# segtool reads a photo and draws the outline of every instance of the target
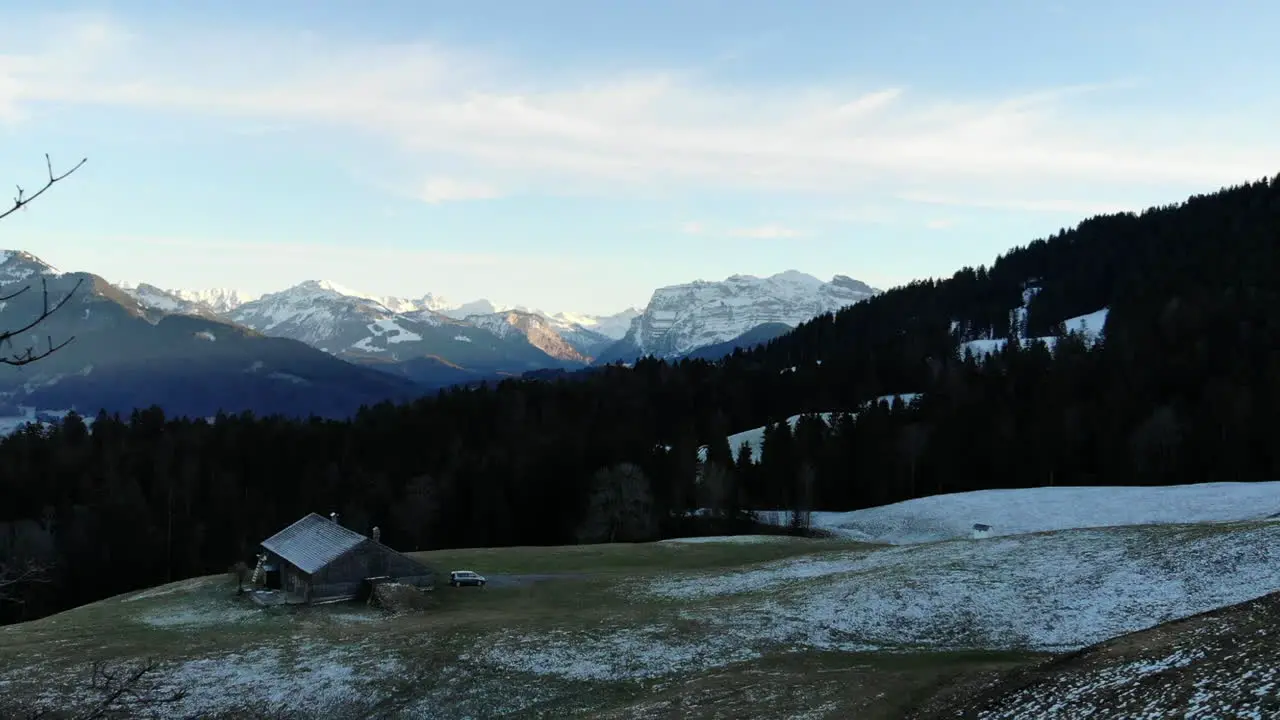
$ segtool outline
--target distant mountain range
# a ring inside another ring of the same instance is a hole
[[[486,300],[455,304],[429,293],[416,298],[372,297],[331,282],[309,281],[256,298],[227,288],[201,291],[162,288],[146,283],[114,285],[89,273],[61,273],[27,252],[1,252],[0,294],[9,294],[45,277],[52,297],[59,297],[81,282],[76,298],[40,326],[32,342],[75,337],[75,341],[49,358],[24,368],[0,367],[0,416],[72,409],[91,416],[100,408],[123,412],[157,403],[173,414],[208,416],[220,410],[341,417],[365,404],[410,398],[449,385],[528,374],[547,377],[647,355],[713,359],[778,337],[805,320],[870,296],[878,291],[841,275],[828,282],[792,271],[765,278],[737,275],[720,282],[703,281],[657,289],[643,312],[630,308],[614,315],[550,314],[521,307],[499,307]],[[0,305],[0,328],[19,327],[39,312],[40,293],[28,292]]]
[[[221,410],[342,417],[361,406],[387,399],[407,399],[421,393],[419,387],[409,380],[348,363],[293,340],[274,338],[205,314],[179,314],[147,306],[100,277],[86,273],[61,273],[28,253],[9,252],[0,261],[0,294],[8,296],[25,287],[33,288],[0,304],[0,327],[20,327],[41,314],[43,300],[37,280],[45,278],[52,301],[76,289],[70,301],[26,336],[12,338],[16,351],[27,345],[43,348],[50,338],[56,343],[74,337],[72,342],[48,357],[26,367],[0,366],[0,415],[23,415],[23,407],[47,410],[75,410],[92,416],[100,409],[123,412],[157,403],[173,414],[207,417]]]

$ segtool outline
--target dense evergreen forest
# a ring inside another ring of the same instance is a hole
[[[743,508],[854,509],[942,492],[1041,485],[1163,484],[1280,479],[1280,236],[1279,176],[1142,213],[1100,216],[1000,257],[990,267],[964,268],[948,279],[919,281],[811,322],[759,348],[715,362],[648,360],[555,380],[509,380],[494,386],[450,390],[406,405],[366,407],[350,422],[220,415],[215,422],[168,418],[154,407],[125,418],[99,415],[90,425],[73,414],[59,427],[30,427],[0,442],[0,560],[49,563],[48,582],[21,585],[18,603],[0,604],[0,622],[28,619],[135,588],[227,569],[235,560],[250,560],[258,542],[308,511],[338,511],[351,528],[381,527],[384,541],[400,549],[638,539],[688,531],[680,510],[710,506],[732,516]],[[1110,307],[1105,334],[1096,344],[1063,332],[1062,320]],[[731,432],[770,424],[759,464],[725,441]],[[964,340],[1024,336],[1054,339],[1011,343],[985,360],[959,351]],[[871,397],[920,392],[916,402],[866,405]],[[1021,305],[1026,287],[1038,287],[1023,321],[1009,310]],[[808,415],[791,432],[784,417],[836,411],[829,423]],[[696,461],[703,444],[710,445],[705,466]]]

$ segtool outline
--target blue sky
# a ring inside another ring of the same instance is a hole
[[[0,182],[38,185],[47,151],[58,166],[88,155],[88,165],[29,209],[0,223],[0,246],[29,250],[64,270],[85,269],[108,278],[178,288],[231,287],[262,294],[308,279],[328,279],[375,295],[477,297],[549,310],[606,313],[645,303],[654,287],[739,273],[765,275],[793,268],[827,279],[839,272],[885,287],[990,261],[999,253],[1101,212],[1180,201],[1188,195],[1280,172],[1279,100],[1280,59],[1269,33],[1280,24],[1280,4],[1249,2],[786,2],[715,1],[289,2],[266,3],[48,2],[7,11],[0,32]]]

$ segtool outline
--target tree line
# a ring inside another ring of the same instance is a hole
[[[368,406],[347,422],[223,413],[212,420],[167,417],[159,407],[25,428],[0,443],[0,559],[48,565],[48,582],[22,584],[16,602],[0,606],[0,621],[28,619],[140,587],[218,571],[251,556],[259,542],[307,512],[339,512],[345,524],[366,533],[377,524],[386,543],[399,549],[643,540],[692,532],[734,531],[753,509],[813,510],[851,510],[944,492],[1049,485],[1131,485],[1280,479],[1280,455],[1273,442],[1280,424],[1280,177],[1194,198],[1181,205],[1093,219],[1000,257],[990,268],[964,268],[949,279],[918,281],[808,323],[762,347],[716,361],[649,359],[555,380],[518,379],[440,392],[408,404]],[[1110,307],[1106,329],[1096,341],[1065,332],[1062,319]],[[734,432],[766,425],[759,457],[727,440]],[[990,356],[974,356],[966,341],[1008,339]],[[867,402],[894,393],[918,393],[912,402]],[[1014,313],[1028,288],[1038,288],[1023,314]]]

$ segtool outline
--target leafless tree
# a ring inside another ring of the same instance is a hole
[[[67,303],[79,288],[83,280],[77,281],[76,285],[59,300],[50,304],[47,278],[41,277],[42,303],[40,312],[22,327],[0,331],[0,346],[6,349],[0,356],[0,365],[23,366],[45,358],[74,341],[74,335],[55,345],[51,336],[46,337],[46,346],[42,351],[34,344],[15,350],[13,338],[27,335]],[[87,157],[62,174],[54,174],[51,160],[46,153],[47,179],[43,186],[30,195],[19,185],[11,207],[0,212],[1,220],[25,207],[57,183],[75,172],[87,162]],[[29,292],[33,286],[27,285],[16,291],[0,296],[0,302],[6,302]]]
[[[17,709],[0,707],[5,717],[16,717],[28,720],[105,720],[118,718],[171,717],[175,714],[166,711],[184,700],[188,694],[185,689],[174,687],[160,675],[161,662],[153,659],[112,664],[94,663],[84,693],[91,699],[78,709]]]
[[[806,462],[801,465],[797,473],[796,486],[793,498],[793,504],[790,525],[793,532],[800,533],[805,533],[810,530],[816,480],[815,471],[810,463]]]
[[[593,479],[592,491],[587,512],[578,534],[581,542],[625,542],[650,540],[656,531],[653,495],[649,480],[638,466],[628,463],[623,463],[598,471]]]

